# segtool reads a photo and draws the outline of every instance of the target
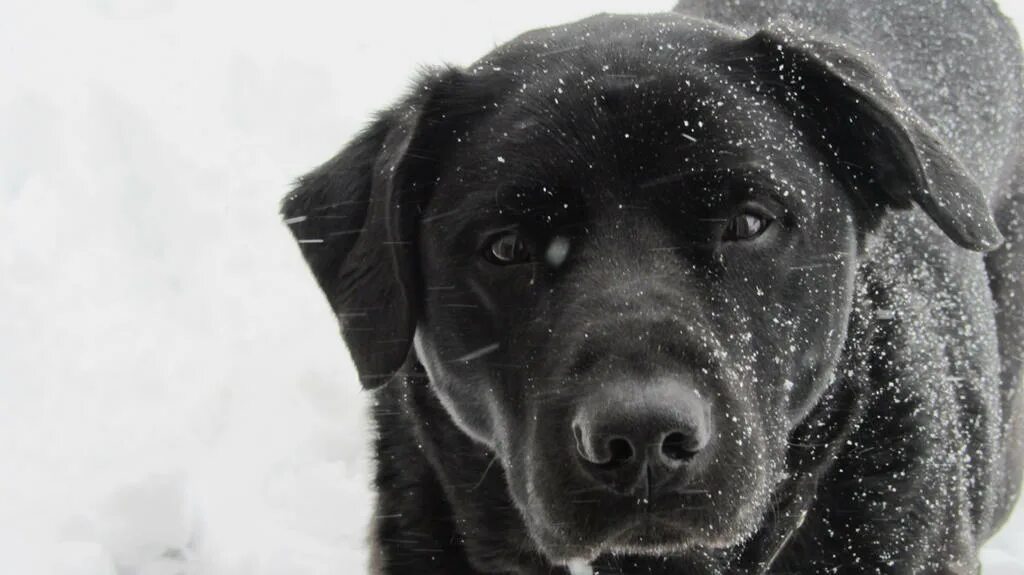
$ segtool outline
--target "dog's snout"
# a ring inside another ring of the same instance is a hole
[[[580,404],[572,421],[572,428],[577,454],[585,470],[599,482],[615,491],[629,493],[644,485],[661,485],[680,475],[680,471],[708,446],[711,433],[707,404],[690,384],[678,379],[664,379],[651,384],[611,384],[591,394]],[[642,481],[647,474],[647,482]]]

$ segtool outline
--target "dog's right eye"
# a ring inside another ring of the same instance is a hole
[[[485,258],[492,263],[500,265],[509,265],[526,262],[530,260],[530,253],[525,243],[518,232],[510,231],[501,234],[492,239],[487,245],[484,252]]]

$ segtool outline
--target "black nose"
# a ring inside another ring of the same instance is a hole
[[[683,474],[683,470],[707,447],[710,436],[708,405],[691,385],[677,380],[663,379],[655,382],[640,384],[623,383],[611,384],[587,397],[578,408],[571,425],[576,442],[576,450],[585,470],[599,482],[617,492],[628,493],[662,485]]]

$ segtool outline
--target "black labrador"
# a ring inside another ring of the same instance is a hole
[[[364,386],[374,390],[379,501],[371,533],[373,570],[388,574],[563,573],[977,573],[979,548],[1010,513],[1022,477],[1024,330],[1024,170],[1021,159],[1022,58],[1015,31],[992,3],[985,1],[685,0],[670,15],[602,16],[521,35],[467,68],[433,70],[327,164],[304,177],[284,202],[283,214],[337,317]]]

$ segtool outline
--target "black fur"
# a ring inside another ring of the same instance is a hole
[[[364,386],[374,390],[378,502],[372,531],[374,572],[391,574],[566,573],[568,563],[589,562],[597,573],[977,573],[979,547],[1007,516],[1019,487],[1021,451],[1021,218],[1016,139],[1020,118],[1019,50],[1012,32],[988,7],[975,9],[976,26],[996,29],[978,42],[1011,54],[1015,69],[984,77],[985,66],[946,73],[974,75],[974,84],[927,77],[944,98],[929,99],[914,89],[939,63],[978,54],[926,58],[929,52],[909,43],[905,55],[879,59],[839,30],[801,16],[815,8],[780,0],[772,7],[740,1],[682,3],[679,14],[637,17],[602,16],[520,36],[467,69],[429,72],[403,101],[381,115],[334,159],[301,180],[282,210],[336,315]],[[708,418],[711,441],[682,468],[656,480],[654,467],[638,467],[639,483],[612,486],[587,460],[573,435],[584,402],[597,397],[649,398],[659,384],[692,389]],[[826,1],[819,9],[845,26],[908,15],[891,6],[845,10]],[[763,234],[747,242],[731,239],[731,221],[752,209],[771,220]],[[494,239],[513,232],[527,258],[501,266],[488,254]],[[768,9],[789,22],[772,24],[759,20]],[[922,75],[904,84],[891,70]],[[988,204],[1007,206],[994,221]],[[956,31],[936,26],[932,37]]]

